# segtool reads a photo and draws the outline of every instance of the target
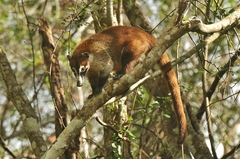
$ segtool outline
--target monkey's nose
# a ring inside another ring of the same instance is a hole
[[[82,85],[81,81],[78,80],[77,83],[77,87],[81,87],[83,84]]]

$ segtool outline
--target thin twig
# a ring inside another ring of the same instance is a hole
[[[229,68],[233,66],[236,60],[239,58],[240,54],[240,49],[237,49],[235,53],[229,60],[216,75],[214,81],[213,80],[212,84],[209,89],[206,93],[207,96],[210,101],[211,99],[211,98],[216,89],[217,86],[220,80],[223,76],[229,69]],[[205,102],[203,102],[196,116],[199,121],[201,120],[203,113],[204,115],[204,110],[206,109],[206,105],[203,103]]]
[[[205,69],[204,70],[202,77],[202,86],[204,98],[204,104],[207,106],[209,105],[209,98],[207,96],[207,67],[208,65],[206,61],[208,60],[208,45],[205,45],[204,48],[204,56],[203,65]],[[211,114],[210,109],[211,108],[207,107],[206,111],[206,115],[208,131],[209,141],[210,139],[211,148],[213,155],[214,158],[217,159],[217,154],[216,154],[214,141],[212,127]]]
[[[33,36],[31,32],[30,26],[30,22],[29,20],[25,9],[23,0],[20,2],[22,3],[22,7],[23,11],[27,24],[28,31],[30,40],[32,55],[32,59],[33,69],[32,71],[33,75],[32,79],[33,83],[34,95],[32,100],[34,105],[34,108],[38,110],[40,110],[40,107],[39,109],[37,102],[38,104],[37,100],[38,100],[37,96],[38,94],[37,95],[36,80],[35,82],[36,77],[36,73],[35,58],[35,54],[33,40]],[[41,118],[40,111],[37,111],[38,115],[39,122],[41,123]],[[35,101],[36,99],[36,102],[33,101]]]
[[[89,5],[95,1],[93,0],[92,1],[86,4],[86,6],[84,6],[84,8],[72,18],[72,19],[66,26],[62,31],[62,33],[61,33],[56,41],[55,47],[53,51],[54,52],[55,52],[58,44],[60,40],[65,32],[65,31],[72,23],[84,10],[85,12],[86,7],[87,9]]]
[[[237,144],[237,145],[232,148],[232,150],[225,154],[221,159],[226,159],[235,153],[240,147],[240,143]]]
[[[4,140],[0,134],[0,143],[5,151],[7,151],[10,156],[11,154],[12,158],[14,158],[15,159],[16,157],[13,153],[7,146],[4,141]]]

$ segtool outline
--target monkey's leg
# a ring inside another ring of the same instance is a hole
[[[97,87],[95,91],[94,94],[98,94],[102,92],[102,89],[106,82],[108,78],[108,76],[104,77],[99,77],[98,82],[98,89]]]
[[[92,95],[91,93],[88,97],[88,99],[92,98],[99,86],[97,85],[99,85],[98,81],[99,83],[99,78],[97,74],[91,74],[89,75],[88,76],[89,82],[91,86],[92,90]]]
[[[89,95],[88,98],[89,99],[93,97],[93,96],[101,93],[102,91],[102,89],[106,82],[108,78],[108,76],[106,77],[100,77],[100,75],[97,79],[96,77],[93,79],[89,80],[89,81],[91,85],[92,90],[92,94]]]
[[[133,58],[127,57],[129,58],[122,61],[123,67],[122,73],[125,74],[131,71],[136,64],[138,63],[139,57],[131,57]]]
[[[135,54],[131,52],[127,52],[126,48],[123,53],[122,51],[121,60],[121,66],[122,64],[121,70],[119,70],[116,72],[117,74],[114,79],[116,80],[121,78],[124,74],[128,73],[137,63],[140,56],[138,55],[133,55]]]

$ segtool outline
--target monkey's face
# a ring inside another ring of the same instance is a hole
[[[88,57],[89,59],[89,57],[88,53],[84,52],[86,53],[82,53],[81,55],[73,56],[72,57],[68,56],[69,62],[70,62],[70,66],[77,80],[77,87],[81,87],[83,85],[84,77],[89,69],[90,67]]]

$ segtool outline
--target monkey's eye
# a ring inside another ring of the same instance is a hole
[[[88,70],[88,67],[86,66],[80,66],[79,71],[79,75],[84,76],[85,76]]]
[[[84,66],[80,66],[79,71],[80,73],[85,72],[86,72],[87,68]]]

